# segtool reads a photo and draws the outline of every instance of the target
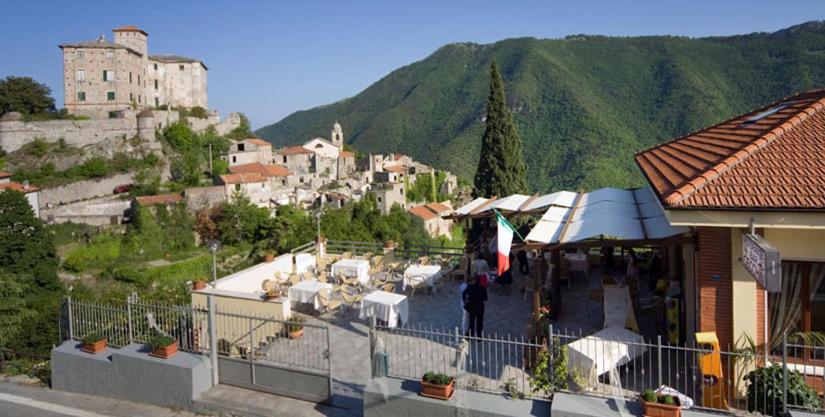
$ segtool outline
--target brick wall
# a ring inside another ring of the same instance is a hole
[[[716,331],[722,350],[728,350],[728,345],[733,346],[732,282],[731,259],[731,232],[729,228],[717,227],[698,227],[699,246],[697,268],[696,272],[699,302],[698,327],[699,331]]]

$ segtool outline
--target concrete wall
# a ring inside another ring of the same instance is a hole
[[[220,383],[254,389],[308,401],[319,402],[328,401],[332,395],[330,391],[329,376],[319,373],[286,368],[271,364],[252,364],[245,360],[223,357],[219,357],[219,371]],[[251,372],[254,365],[254,380]]]
[[[51,355],[52,389],[154,404],[163,406],[188,408],[201,393],[212,387],[212,370],[207,356],[181,352],[168,359],[155,358],[148,355],[149,349],[145,345],[132,344],[119,349],[110,348],[104,352],[94,355],[79,351],[80,342],[68,341],[54,348]]]
[[[550,416],[550,403],[542,401],[522,400],[510,399],[500,394],[489,394],[469,391],[457,390],[449,401],[440,400],[423,397],[418,395],[420,382],[416,381],[409,381],[390,378],[375,378],[370,380],[364,388],[363,399],[364,417],[404,417],[408,416],[447,417],[462,416],[485,417],[495,417]]]
[[[62,223],[67,222],[82,223],[97,226],[107,225],[112,224],[112,219],[116,219],[116,224],[122,223],[123,219],[130,207],[130,201],[126,200],[109,200],[105,201],[93,200],[49,208],[45,208],[40,211],[41,218],[50,223]]]

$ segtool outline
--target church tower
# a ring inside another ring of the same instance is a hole
[[[344,140],[342,128],[338,121],[336,121],[333,126],[330,137],[331,142],[339,148],[343,149],[344,144]]]

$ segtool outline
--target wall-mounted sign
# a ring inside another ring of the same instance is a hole
[[[751,234],[742,234],[742,256],[741,261],[744,268],[769,292],[780,292],[781,288],[781,261],[779,251],[771,244],[759,235]]]

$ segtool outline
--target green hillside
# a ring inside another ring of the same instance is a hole
[[[470,180],[478,160],[488,82],[488,64],[495,56],[505,81],[508,99],[524,143],[529,185],[534,191],[639,185],[644,182],[631,157],[636,151],[714,123],[794,92],[825,86],[825,22],[813,22],[776,32],[726,37],[692,38],[664,36],[639,37],[571,36],[564,39],[542,40],[530,38],[509,39],[487,45],[466,43],[446,45],[422,61],[395,70],[354,97],[290,115],[278,123],[262,128],[256,133],[280,146],[299,143],[319,135],[326,137],[335,119],[342,123],[347,142],[360,151],[382,153],[401,152]]]

